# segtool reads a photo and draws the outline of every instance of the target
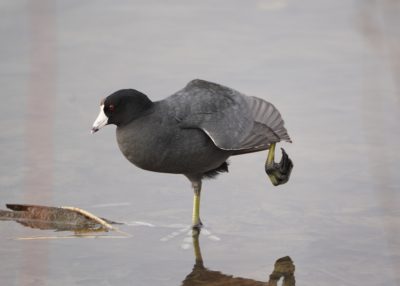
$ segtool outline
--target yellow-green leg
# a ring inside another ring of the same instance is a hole
[[[285,149],[281,148],[282,152],[282,158],[279,163],[275,163],[275,149],[276,143],[270,144],[268,155],[265,166],[265,170],[269,177],[273,185],[276,186],[286,183],[289,179],[293,165],[292,161],[284,150]]]
[[[192,221],[192,225],[195,226],[199,223],[200,219],[200,214],[199,216],[200,210],[200,193],[196,194],[195,192],[193,200],[193,208]]]
[[[198,182],[193,182],[192,184],[194,191],[193,205],[192,220],[192,226],[194,231],[199,231],[202,226],[202,223],[200,219],[200,205],[201,185],[201,181],[196,181]]]
[[[266,163],[266,167],[267,169],[267,165],[271,170],[274,166],[275,162],[274,163],[275,153],[275,149],[276,143],[272,143],[269,148],[269,150]],[[276,186],[278,185],[278,181],[273,172],[267,172],[268,175],[273,185]]]

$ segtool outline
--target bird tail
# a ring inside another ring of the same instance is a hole
[[[229,171],[228,168],[229,163],[227,161],[223,163],[218,167],[214,169],[208,171],[204,173],[202,178],[209,179],[215,178],[215,177],[221,173],[227,172]]]

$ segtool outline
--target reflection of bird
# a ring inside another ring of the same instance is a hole
[[[283,278],[282,286],[295,286],[295,279],[294,275],[295,267],[290,257],[286,256],[278,259],[275,263],[273,272],[270,274],[268,282],[262,282],[251,279],[233,276],[224,274],[218,271],[214,271],[207,269],[204,265],[200,249],[199,240],[199,236],[195,235],[193,238],[193,243],[196,262],[191,273],[187,275],[182,284],[182,286],[195,286],[206,285],[211,286],[215,285],[250,286],[276,286],[280,279]]]
[[[266,164],[266,171],[274,185],[280,185],[288,181],[293,164],[283,150],[283,157],[279,164],[274,162],[275,143],[283,140],[291,142],[280,114],[276,108],[270,103],[258,98],[246,96],[232,89],[213,83],[201,80],[192,80],[186,87],[167,98],[157,102],[153,102],[145,95],[138,91],[131,89],[120,90],[107,97],[101,102],[100,113],[95,121],[92,129],[93,133],[108,124],[117,124],[117,140],[121,151],[128,160],[137,166],[144,169],[157,172],[183,174],[191,181],[194,191],[194,201],[192,222],[194,229],[199,229],[202,224],[199,216],[201,184],[203,178],[213,178],[219,173],[228,171],[227,159],[231,156],[270,149]]]

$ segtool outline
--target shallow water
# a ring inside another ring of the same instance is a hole
[[[298,285],[400,285],[400,199],[399,156],[400,88],[400,5],[395,1],[272,0],[248,1],[113,1],[1,1],[0,81],[2,88],[0,111],[0,166],[1,208],[6,203],[24,203],[54,206],[69,205],[80,207],[102,217],[127,223],[119,228],[130,235],[124,237],[117,233],[97,234],[96,238],[74,238],[72,233],[27,228],[13,222],[1,222],[0,227],[0,279],[3,285],[182,285],[197,285],[187,277],[196,263],[192,241],[188,231],[191,214],[192,194],[189,183],[183,176],[151,173],[136,168],[122,157],[115,141],[114,127],[108,127],[91,136],[89,130],[96,116],[101,98],[120,88],[133,87],[158,100],[178,90],[193,78],[209,79],[273,102],[283,114],[293,144],[282,144],[295,163],[290,182],[275,189],[264,174],[265,152],[232,158],[229,173],[204,183],[202,201],[202,220],[207,227],[200,237],[201,252],[207,275],[215,275],[214,271],[259,282],[267,282],[277,259],[289,255],[295,264],[295,278]],[[17,240],[36,236],[53,238],[40,240]]]

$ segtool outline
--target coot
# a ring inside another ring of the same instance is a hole
[[[154,102],[149,99],[145,94],[133,89],[123,89],[115,92],[101,101],[99,114],[93,125],[92,134],[109,123],[117,126],[116,135],[119,148],[125,157],[133,164],[143,169],[151,171],[185,175],[191,182],[194,192],[194,198],[192,224],[194,229],[199,229],[202,225],[199,214],[200,206],[200,196],[202,179],[214,177],[220,173],[228,171],[227,159],[231,156],[260,151],[269,149],[265,170],[274,185],[282,184],[288,181],[293,164],[283,149],[280,163],[274,163],[275,144],[281,140],[291,142],[280,113],[271,103],[259,98],[245,95],[233,89],[214,83],[197,79],[191,81],[181,90],[163,100]]]

